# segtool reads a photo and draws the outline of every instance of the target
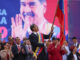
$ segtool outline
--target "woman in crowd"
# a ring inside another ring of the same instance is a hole
[[[3,43],[4,49],[0,51],[1,60],[12,60],[13,55],[12,54],[11,50],[9,50],[9,44],[8,43],[4,43],[4,45]]]
[[[60,42],[59,39],[55,39],[57,38],[53,39],[53,38],[51,39],[55,41],[51,42],[53,43],[48,46],[48,50],[49,60],[62,60],[62,55],[67,52],[66,51],[66,50],[60,46]]]

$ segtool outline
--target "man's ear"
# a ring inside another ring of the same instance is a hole
[[[43,4],[43,11],[45,14],[47,7],[47,3],[45,1]]]

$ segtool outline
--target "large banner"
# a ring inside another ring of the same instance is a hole
[[[51,30],[51,28],[55,14],[56,8],[57,8],[58,0],[2,0],[2,1],[0,0],[0,32],[2,35],[2,40],[6,40],[6,41],[8,40],[8,36],[16,37],[20,37],[21,41],[24,37],[29,37],[30,32],[31,34],[30,25],[32,24],[36,24],[39,28],[39,32],[45,34],[49,34]],[[59,37],[60,33],[59,23],[58,22],[58,18],[54,18],[56,19],[55,22],[54,28],[54,32],[53,36]],[[68,19],[67,12],[67,0],[64,0],[64,4],[65,16],[65,23],[66,21],[65,26],[66,34],[68,34],[68,30],[67,19]]]

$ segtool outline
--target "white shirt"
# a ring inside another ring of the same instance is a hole
[[[79,42],[77,42],[73,45],[77,47],[78,43]]]
[[[32,32],[36,35],[37,35],[38,32]]]
[[[32,50],[32,46],[30,45],[26,45],[26,47],[28,48],[28,52],[30,50]],[[30,49],[29,50],[29,48],[30,48]]]
[[[76,54],[72,55],[74,56],[74,60],[77,60],[77,58]]]
[[[20,48],[20,45],[16,44],[18,48],[19,46]]]
[[[68,53],[63,55],[63,60],[67,60],[67,55],[71,54],[70,53],[69,47],[67,46],[65,46],[65,48],[67,52]]]

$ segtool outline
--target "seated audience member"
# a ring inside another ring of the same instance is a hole
[[[67,60],[78,60],[76,52],[77,52],[77,47],[75,46],[71,46],[70,49],[71,52],[70,53],[67,57]]]
[[[62,60],[62,56],[65,52],[65,51],[60,45],[59,39],[54,38],[56,39],[51,38],[53,39],[53,43],[48,46],[48,50],[49,60]]]
[[[4,49],[0,51],[1,60],[12,60],[13,56],[12,52],[11,51],[10,49],[9,51],[9,44],[8,43],[4,43]]]
[[[68,47],[68,42],[66,41],[65,40],[63,45],[66,50],[67,53],[63,55],[63,60],[67,60],[67,56],[70,54],[69,45]]]

